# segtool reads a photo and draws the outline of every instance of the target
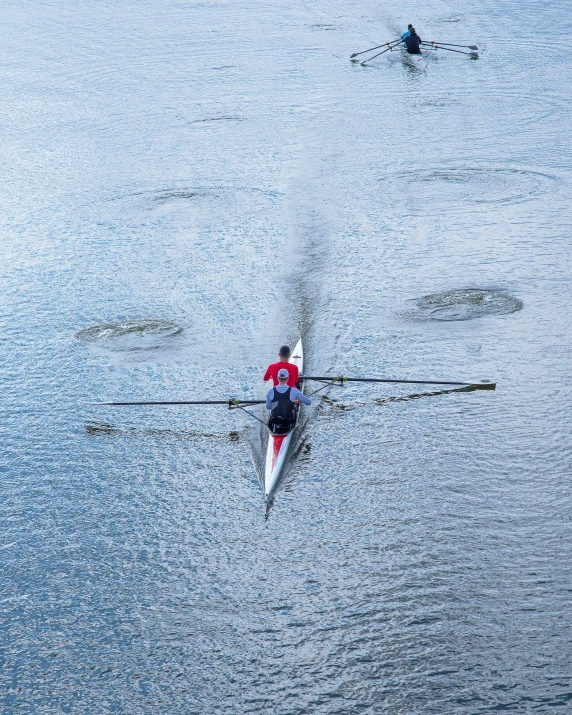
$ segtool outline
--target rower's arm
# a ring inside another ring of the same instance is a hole
[[[291,398],[293,402],[297,400],[301,402],[306,405],[311,405],[312,403],[311,399],[305,395],[296,388],[291,389]]]

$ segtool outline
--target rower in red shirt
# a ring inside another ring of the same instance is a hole
[[[278,354],[279,358],[279,362],[270,365],[267,369],[263,379],[266,381],[272,379],[275,387],[279,384],[278,375],[278,371],[283,368],[287,369],[288,373],[288,379],[287,384],[289,387],[296,388],[299,380],[299,373],[298,368],[295,364],[288,362],[291,354],[290,346],[284,345],[280,349]]]

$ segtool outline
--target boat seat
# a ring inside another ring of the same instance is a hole
[[[273,435],[281,436],[289,433],[293,429],[295,425],[294,421],[281,422],[269,420],[268,424],[268,428]]]

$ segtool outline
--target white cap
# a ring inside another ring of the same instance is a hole
[[[287,379],[289,376],[289,372],[285,369],[283,368],[278,371],[278,378],[281,379]]]

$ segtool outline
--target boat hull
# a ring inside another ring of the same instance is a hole
[[[402,55],[405,62],[410,66],[415,68],[420,69],[426,70],[428,66],[426,58],[424,54],[411,54],[404,50],[403,49]]]
[[[296,415],[296,422],[292,431],[282,436],[275,436],[269,431],[266,459],[264,489],[265,487],[265,500],[268,502],[272,497],[279,483],[288,454],[292,438],[293,432],[297,423],[299,415],[299,408]],[[302,342],[300,338],[293,352],[290,362],[297,366],[300,374],[302,374],[303,368],[303,353]]]

